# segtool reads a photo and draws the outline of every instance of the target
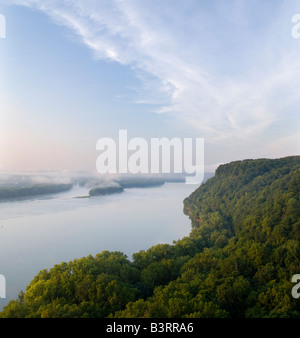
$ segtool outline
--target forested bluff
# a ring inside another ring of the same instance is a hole
[[[4,318],[58,317],[127,318],[204,318],[227,317],[231,318],[300,317],[300,300],[292,297],[292,276],[300,272],[300,155],[276,159],[264,159],[236,161],[218,167],[214,177],[209,179],[184,200],[183,210],[191,220],[192,225],[190,234],[172,244],[160,244],[133,254],[131,259],[121,252],[113,252],[105,251],[96,255],[61,263],[48,270],[41,270],[27,287],[25,292],[20,292],[18,299],[10,301],[0,314]]]

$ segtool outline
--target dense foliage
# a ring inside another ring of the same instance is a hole
[[[143,187],[160,186],[164,184],[167,180],[162,178],[154,177],[143,177],[145,176],[138,177],[140,176],[135,177],[135,176],[131,178],[130,176],[128,177],[124,176],[126,177],[121,177],[115,181],[122,187],[125,188],[139,188]],[[175,179],[174,177],[174,181],[184,180],[184,178],[179,178]]]
[[[39,195],[52,194],[66,191],[71,189],[72,188],[72,184],[34,184],[34,185],[23,187],[0,187],[0,200],[5,199],[19,198]]]
[[[215,176],[202,185],[184,201],[184,210],[191,217],[192,225],[191,235],[171,244],[159,244],[146,251],[135,253],[131,262],[124,254],[117,252],[107,252],[54,266],[50,271],[41,271],[28,286],[25,293],[20,292],[19,299],[11,301],[0,315],[4,317],[117,317],[135,318],[142,317],[196,318],[229,317],[300,317],[300,299],[294,299],[291,295],[292,284],[291,279],[294,274],[300,274],[300,157],[289,157],[281,159],[271,160],[266,159],[241,161],[219,166]]]
[[[123,188],[119,186],[112,186],[110,187],[102,187],[94,188],[89,191],[89,196],[94,196],[105,195],[117,193],[120,193],[124,191],[124,188]]]

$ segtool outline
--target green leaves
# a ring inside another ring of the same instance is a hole
[[[33,280],[27,288],[25,294],[21,293],[18,300],[11,301],[5,308],[0,317],[85,317],[162,318],[265,317],[300,317],[300,302],[291,297],[291,277],[300,272],[300,157],[289,157],[276,160],[250,160],[235,162],[219,167],[214,178],[209,179],[184,201],[185,211],[191,218],[193,228],[189,236],[171,244],[160,244],[134,254],[131,262],[123,253],[104,251],[94,257],[90,256],[55,266],[49,271],[43,270]]]
[[[124,308],[128,302],[138,299],[139,290],[132,284],[139,280],[139,272],[126,257],[125,255],[119,252],[110,252],[106,251],[94,257],[90,256],[69,262],[54,266],[50,271],[44,270],[40,272],[28,286],[24,295],[17,301],[11,301],[5,308],[1,315],[3,317],[15,317],[22,314],[22,317],[40,317],[44,318],[51,317],[105,317],[110,313]]]

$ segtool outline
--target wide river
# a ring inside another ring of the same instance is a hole
[[[17,201],[0,203],[0,273],[6,277],[6,299],[0,299],[0,312],[10,299],[16,299],[21,289],[25,292],[26,286],[41,269],[50,269],[53,265],[79,258],[97,254],[104,250],[124,252],[130,260],[132,253],[147,249],[152,246],[161,243],[170,243],[188,235],[191,229],[191,223],[188,217],[183,214],[183,199],[195,190],[198,186],[181,183],[167,183],[159,187],[126,189],[124,193],[90,198],[74,198],[88,194],[88,190],[77,186],[67,192],[49,196]]]

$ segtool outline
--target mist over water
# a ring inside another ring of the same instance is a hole
[[[104,250],[121,251],[131,258],[132,253],[147,249],[153,245],[161,243],[171,243],[189,234],[191,227],[189,218],[183,214],[183,199],[195,190],[198,186],[181,183],[166,183],[162,186],[156,187],[126,189],[120,194],[87,198],[75,198],[82,196],[87,196],[89,188],[85,187],[75,186],[69,191],[58,194],[0,203],[0,273],[6,277],[6,299],[0,299],[0,309],[12,299],[16,298],[20,290],[25,291],[26,286],[41,269],[50,269],[53,265],[79,258],[97,254]]]

